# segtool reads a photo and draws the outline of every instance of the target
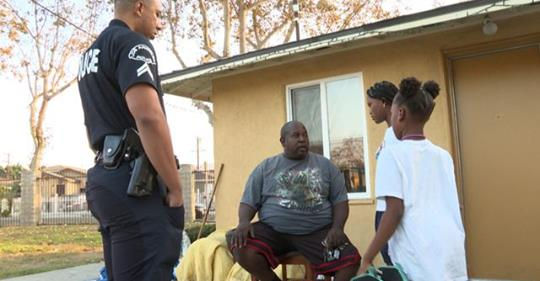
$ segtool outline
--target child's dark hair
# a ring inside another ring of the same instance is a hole
[[[372,98],[381,100],[382,101],[388,104],[392,103],[394,98],[398,91],[398,88],[392,83],[388,81],[381,81],[376,83],[367,90],[367,95]]]
[[[404,105],[409,111],[413,115],[424,121],[428,120],[432,112],[435,105],[434,99],[439,95],[440,87],[435,81],[427,81],[422,85],[420,81],[414,77],[410,77],[402,80],[399,86],[399,92],[394,101],[399,106]]]

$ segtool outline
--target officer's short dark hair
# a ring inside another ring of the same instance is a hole
[[[125,10],[130,7],[136,2],[139,0],[114,0],[114,9],[118,11],[122,11]]]

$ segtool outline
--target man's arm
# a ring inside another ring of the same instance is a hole
[[[332,228],[338,228],[344,231],[344,227],[349,213],[349,207],[348,202],[347,200],[338,203],[333,206],[333,219]]]
[[[168,189],[167,201],[170,207],[179,207],[183,205],[183,201],[182,190],[173,152],[171,139],[169,130],[165,116],[159,101],[158,94],[154,88],[147,84],[141,83],[133,86],[128,89],[125,95],[128,107],[135,120],[145,152],[153,166],[165,183]]]
[[[325,240],[327,248],[332,249],[336,248],[348,242],[348,240],[344,232],[344,228],[349,212],[349,208],[348,201],[347,200],[337,203],[333,206],[332,217],[332,224],[331,228],[328,233]]]
[[[257,210],[249,205],[244,203],[240,203],[238,215],[239,215],[239,225],[246,224],[250,224],[251,221],[254,217],[257,212]]]
[[[253,238],[255,234],[251,225],[251,221],[254,217],[257,212],[257,210],[251,206],[244,203],[240,203],[238,214],[239,218],[239,223],[232,238],[231,243],[233,247],[241,248],[247,245],[247,238],[249,234]]]
[[[381,250],[391,237],[395,231],[400,222],[404,212],[403,200],[395,197],[390,197],[386,196],[386,210],[382,218],[378,229],[374,238],[370,244],[363,257],[359,273],[364,273],[367,269],[372,263],[374,258]]]

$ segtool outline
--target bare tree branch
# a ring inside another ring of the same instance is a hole
[[[63,86],[52,92],[52,94],[48,96],[49,100],[55,97],[63,92],[68,88],[73,85],[74,85],[77,80],[76,76],[75,78],[74,78],[63,85]]]
[[[258,45],[257,43],[252,41],[250,38],[246,38],[247,43],[254,49],[258,49]]]
[[[24,28],[27,33],[33,38],[35,38],[35,36],[32,32],[32,31],[28,26],[26,19],[25,19],[19,15],[18,11],[6,0],[2,0],[7,6],[7,7],[14,16],[19,19],[20,23]]]
[[[254,9],[262,4],[265,4],[263,3],[268,2],[268,0],[259,0],[254,2],[250,5],[245,5],[244,9],[247,11],[253,10]]]
[[[171,48],[173,53],[177,60],[181,65],[182,68],[186,68],[186,65],[180,55],[180,54],[177,49],[177,45],[176,36],[177,32],[176,27],[177,18],[174,18],[173,15],[172,11],[174,8],[174,4],[173,6],[172,0],[169,0],[168,3],[167,16],[167,20],[169,24],[170,31],[171,37],[170,36],[171,42]]]
[[[223,57],[229,57],[230,53],[230,44],[231,22],[231,7],[229,1],[230,0],[222,0],[223,6],[223,10],[224,32],[224,40],[223,53]]]
[[[270,38],[274,36],[277,32],[281,31],[288,23],[288,21],[283,21],[283,22],[276,26],[269,32],[268,32],[266,37],[261,41],[260,46],[260,47],[264,47]]]
[[[215,58],[215,59],[219,59],[222,57],[216,53],[212,48],[212,43],[209,36],[209,23],[207,13],[207,9],[204,0],[199,0],[199,6],[201,11],[201,15],[203,19],[202,27],[203,35],[203,49],[208,52],[208,54]]]
[[[260,23],[259,23],[257,14],[256,12],[252,12],[253,31],[253,32],[255,39],[256,44],[255,45],[255,49],[260,49],[261,45],[261,41],[259,37],[259,28],[258,28]]]
[[[287,31],[286,32],[285,37],[283,41],[283,43],[285,43],[290,42],[290,41],[295,29],[295,22],[293,21],[292,20]]]
[[[357,4],[351,12],[347,14],[346,18],[343,21],[339,29],[341,30],[346,29],[350,25],[353,18],[355,16],[365,7],[365,3],[359,4],[361,3]]]

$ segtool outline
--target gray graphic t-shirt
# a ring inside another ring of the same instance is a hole
[[[298,235],[307,234],[322,228],[332,223],[332,208],[334,204],[347,200],[347,193],[343,175],[331,161],[319,154],[310,153],[304,160],[292,160],[287,158],[282,154],[267,158],[254,169],[248,180],[242,197],[241,202],[251,206],[258,210],[260,220],[279,232]]]

